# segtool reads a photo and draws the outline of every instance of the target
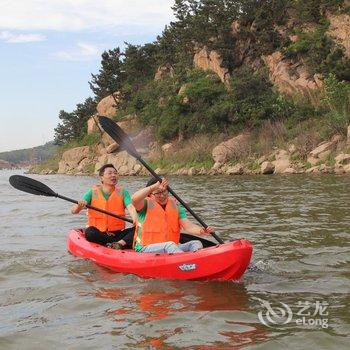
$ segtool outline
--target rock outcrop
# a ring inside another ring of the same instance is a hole
[[[120,92],[116,92],[112,94],[114,95],[110,95],[102,99],[98,104],[96,108],[98,115],[106,116],[108,117],[112,117],[116,114],[117,108],[120,98]]]
[[[193,60],[195,67],[205,70],[210,70],[216,73],[219,77],[222,82],[226,85],[228,85],[230,81],[230,75],[228,69],[221,66],[222,64],[222,59],[219,54],[215,51],[211,50],[211,52],[206,46],[202,48],[198,48],[194,56]]]
[[[263,59],[269,70],[269,78],[279,92],[284,93],[288,95],[301,94],[306,97],[313,97],[311,91],[315,92],[319,89],[323,87],[322,77],[317,74],[311,76],[304,65],[301,63],[294,64],[291,60],[284,58],[281,52],[277,51],[272,54],[267,56],[263,56]]]
[[[331,153],[334,150],[337,143],[337,140],[333,140],[329,141],[325,141],[321,142],[318,146],[309,153],[307,160],[312,166],[314,166],[319,163],[325,160]]]
[[[268,161],[264,161],[261,165],[260,171],[261,169],[261,174],[273,174],[275,170],[275,167],[273,163],[272,165],[272,163]]]
[[[290,153],[285,150],[278,150],[275,154],[275,159],[272,163],[274,166],[274,173],[277,174],[281,174],[285,172],[287,170],[288,172],[292,172],[291,171],[289,168],[291,167],[290,158]]]
[[[345,56],[350,59],[350,16],[347,14],[328,14],[328,18],[330,22],[330,25],[327,32],[334,40],[345,48]]]
[[[113,164],[117,170],[120,175],[137,175],[143,172],[143,168],[134,157],[130,156],[125,150],[121,149],[119,145],[113,141],[111,141],[105,148],[101,148],[99,152],[100,154],[95,165],[95,173],[97,173],[99,168],[103,165],[109,163]],[[139,154],[143,155],[148,155],[152,146],[154,142],[154,136],[152,128],[147,128],[141,130],[137,135],[131,138],[132,142]],[[129,124],[121,122],[117,124],[123,128],[125,127],[130,127],[130,122],[129,120]],[[107,134],[109,138],[108,140],[111,140]]]
[[[98,123],[97,116],[98,115],[93,115],[95,116],[90,117],[87,122],[87,133],[90,134],[94,133],[95,132],[99,131],[99,128],[97,124]]]
[[[118,174],[122,176],[127,175],[136,175],[140,173],[142,167],[135,158],[129,155],[125,150],[116,154],[105,154],[99,157],[96,163],[95,168],[95,173],[98,173],[98,169],[105,164],[110,163],[114,165],[118,172]]]
[[[68,150],[63,153],[61,161],[60,160],[59,165],[58,174],[70,174],[85,173],[88,166],[93,163],[94,160],[92,155],[91,155],[89,146],[82,146],[84,147],[79,147]]]
[[[246,151],[246,146],[250,139],[250,133],[243,133],[229,140],[223,142],[218,145],[213,149],[212,153],[212,157],[215,163],[213,168],[216,169],[218,168],[230,159],[239,157],[242,153]]]

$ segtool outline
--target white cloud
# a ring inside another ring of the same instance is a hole
[[[7,30],[47,30],[68,31],[93,30],[112,28],[123,26],[141,26],[148,30],[153,31],[161,29],[172,20],[172,12],[171,7],[175,0],[98,0],[25,0],[27,1],[14,0],[8,1],[0,0],[2,2],[0,16],[0,29]]]
[[[100,51],[97,46],[94,45],[89,43],[77,43],[77,48],[73,49],[70,51],[60,51],[54,54],[55,57],[61,60],[68,61],[86,61],[94,58],[100,55]]]
[[[46,40],[46,36],[39,34],[25,34],[15,33],[7,31],[3,31],[1,32],[0,33],[0,40],[2,40],[8,43],[25,43],[42,41]]]

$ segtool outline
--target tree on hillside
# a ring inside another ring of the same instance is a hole
[[[124,87],[128,86],[132,88],[133,91],[137,91],[145,82],[153,78],[155,71],[157,63],[156,64],[155,54],[157,51],[157,44],[150,43],[143,45],[133,45],[129,43],[126,43],[126,48],[124,52],[123,70],[125,79],[124,83]]]
[[[163,31],[162,36],[158,37],[159,51],[159,58],[165,62],[171,63],[174,67],[179,67],[183,72],[192,65],[194,50],[196,45],[205,46],[219,51],[224,59],[228,50],[232,51],[232,47],[234,47],[234,40],[231,31],[231,24],[238,17],[241,1],[233,0],[176,0],[173,9],[175,17],[177,21],[173,22]]]
[[[112,50],[104,51],[102,55],[101,66],[99,73],[95,75],[91,73],[92,79],[89,83],[91,89],[95,95],[98,101],[107,96],[115,92],[120,90],[125,77],[125,73],[123,69],[123,64],[122,60],[123,52],[122,54],[119,47],[118,47]]]
[[[54,128],[55,133],[54,140],[55,144],[60,145],[72,140],[81,136],[87,132],[87,120],[95,113],[96,109],[96,103],[90,96],[83,103],[77,104],[76,108],[73,112],[69,113],[63,110],[59,111],[59,119],[63,121],[56,126],[55,130]]]

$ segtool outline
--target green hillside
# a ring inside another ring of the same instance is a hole
[[[78,104],[72,112],[60,111],[59,116],[61,121],[55,129],[55,142],[61,150],[99,141],[87,133],[87,120],[95,113],[97,104],[106,96],[118,92],[118,107],[114,120],[121,120],[130,115],[134,115],[143,127],[154,126],[157,141],[161,144],[181,139],[184,147],[191,143],[191,139],[205,136],[211,142],[199,147],[200,153],[180,158],[186,162],[198,161],[210,164],[212,146],[244,130],[251,131],[256,141],[251,147],[249,154],[256,157],[292,141],[297,147],[301,158],[305,161],[308,153],[320,142],[336,134],[346,135],[347,127],[350,123],[350,61],[344,47],[327,33],[330,26],[329,14],[340,16],[350,14],[349,1],[339,0],[175,0],[173,7],[175,21],[166,26],[154,42],[141,45],[127,43],[124,50],[118,47],[109,49],[102,54],[101,65],[98,73],[93,74],[89,84],[94,96]],[[319,91],[303,94],[282,94],[271,81],[264,57],[278,52],[296,68],[301,65],[307,70],[309,77],[321,77],[323,88]],[[224,84],[215,72],[196,69],[193,56],[202,48],[215,51],[222,59],[221,66],[231,78]],[[154,78],[159,67],[167,67],[169,73],[158,79]]]
[[[93,75],[89,83],[95,98],[88,98],[72,112],[61,111],[59,116],[62,122],[56,128],[55,141],[59,144],[82,138],[86,132],[86,121],[91,115],[100,100],[113,92],[119,91],[122,97],[116,118],[120,119],[129,114],[135,114],[143,125],[155,125],[158,140],[164,141],[180,136],[186,138],[205,133],[233,133],[246,128],[260,128],[265,121],[288,120],[293,124],[315,117],[327,120],[323,124],[341,124],[340,130],[349,122],[349,115],[344,115],[344,109],[348,109],[348,101],[343,101],[341,107],[333,98],[339,93],[349,93],[350,71],[350,61],[344,54],[344,47],[338,44],[326,33],[329,23],[327,13],[348,13],[349,9],[342,0],[273,0],[267,1],[247,0],[176,0],[173,7],[176,20],[168,25],[154,42],[143,45],[128,44],[123,52],[118,46],[103,53],[99,72]],[[322,74],[326,79],[326,88],[329,93],[325,100],[321,100],[311,106],[310,101],[304,98],[287,98],[274,90],[261,57],[279,51],[297,64],[303,61],[311,74]],[[222,64],[233,78],[225,87],[214,73],[194,70],[193,61],[196,47],[205,47],[219,53],[223,60]],[[165,79],[153,80],[158,66],[171,66],[171,74]],[[182,86],[186,87],[186,102],[178,93]],[[237,23],[239,31],[233,34],[232,23]],[[297,42],[290,39],[293,35],[298,37]],[[242,45],[248,44],[242,52]]]

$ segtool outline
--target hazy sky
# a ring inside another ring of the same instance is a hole
[[[1,84],[0,95],[0,152],[37,146],[53,139],[54,129],[60,121],[57,116],[61,108],[70,113],[75,108],[76,104],[84,101],[87,97],[92,96],[88,83],[91,78],[91,73],[97,73],[100,67],[101,53],[105,50],[112,49],[118,46],[123,49],[125,41],[134,44],[141,44],[154,41],[156,37],[173,18],[171,7],[175,0],[9,0],[0,0],[0,79]]]

